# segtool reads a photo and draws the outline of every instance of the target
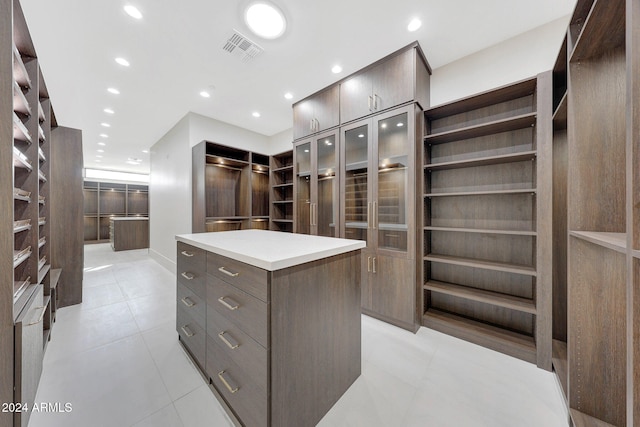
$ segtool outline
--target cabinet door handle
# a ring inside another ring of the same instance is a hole
[[[318,225],[317,220],[318,222],[318,216],[317,203],[315,203],[313,204],[314,218],[314,224],[312,225],[316,226]]]
[[[236,310],[239,308],[239,304],[231,299],[227,297],[223,297],[225,296],[218,298],[218,300],[222,305],[226,307],[230,310]],[[224,300],[227,298],[230,302],[231,300],[231,304]]]
[[[309,130],[312,131],[313,131],[313,119],[310,119],[309,126]]]
[[[377,272],[376,269],[376,257],[373,257],[373,273],[375,274]]]
[[[187,280],[193,280],[195,277],[196,276],[191,273],[187,272],[182,272],[181,275],[183,277]]]
[[[379,98],[377,94],[374,94],[373,99],[373,107],[374,111],[378,109],[378,100]]]
[[[371,202],[368,202],[367,207],[367,228],[371,228],[370,213],[371,215]]]
[[[181,254],[187,257],[193,257],[194,255],[194,253],[189,252],[185,250],[186,251],[182,251]]]
[[[372,110],[372,106],[373,100],[371,95],[369,95],[368,98],[368,108],[371,113]]]
[[[39,307],[34,307],[34,311],[36,309],[42,309],[42,311],[37,321],[29,323],[27,326],[30,326],[38,324],[43,320],[46,310],[47,307],[45,306],[37,306]]]
[[[373,216],[372,224],[372,228],[375,230],[377,226],[377,216],[378,218],[377,211],[377,203],[375,200],[373,203],[373,209],[372,218]]]
[[[371,256],[367,257],[367,271],[370,272],[371,272]]]
[[[236,272],[236,273],[231,272],[225,269],[225,267],[219,267],[218,270],[223,273],[231,277],[236,277],[241,273]]]
[[[229,391],[229,392],[233,394],[239,390],[239,386],[233,386],[229,383],[233,383],[233,381],[231,380],[226,380],[223,375],[227,372],[223,370],[218,373],[218,376],[225,386]]]
[[[218,333],[218,337],[231,349],[235,349],[239,347],[239,344],[232,337],[231,340],[230,340],[225,337],[226,331],[225,331]]]
[[[185,325],[181,327],[181,330],[185,333],[187,337],[193,337],[195,334],[189,330],[188,325]]]
[[[186,306],[190,308],[196,305],[189,297],[185,297],[180,300],[186,305]]]

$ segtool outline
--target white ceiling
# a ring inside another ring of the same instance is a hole
[[[97,1],[75,0],[20,0],[41,64],[59,124],[83,130],[85,166],[143,173],[149,172],[148,154],[143,153],[189,111],[195,112],[269,136],[290,128],[292,124],[291,104],[415,40],[419,41],[433,69],[571,13],[576,0],[273,0],[286,14],[288,26],[284,37],[274,41],[262,40],[250,33],[243,21],[243,10],[252,0],[137,0]],[[247,63],[221,49],[234,28],[264,47],[264,53]],[[145,16],[139,22],[124,13],[123,6],[129,3],[136,5]],[[406,26],[413,17],[419,17],[424,25],[414,33],[407,32]],[[119,56],[128,59],[132,66],[124,68],[113,60]],[[143,159],[141,166],[126,165],[128,156]],[[109,134],[106,147],[98,147],[101,133]],[[337,75],[330,71],[334,64],[342,64],[343,72]],[[212,88],[212,98],[204,99],[198,92]],[[96,163],[96,149],[105,149],[101,163]],[[117,87],[122,94],[114,95],[107,92],[108,87]],[[285,91],[295,95],[292,101],[284,99]],[[116,113],[111,116],[102,111],[111,107]],[[260,111],[261,118],[252,117],[252,111]],[[102,122],[110,123],[110,128],[101,127]]]

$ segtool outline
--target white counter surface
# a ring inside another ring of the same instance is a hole
[[[176,235],[176,240],[189,244],[196,247],[252,265],[269,271],[273,271],[297,265],[364,248],[367,244],[363,241],[347,239],[332,238],[263,230],[242,230],[238,231],[230,231]]]

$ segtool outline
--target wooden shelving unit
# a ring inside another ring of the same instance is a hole
[[[271,156],[270,179],[271,184],[270,229],[276,231],[293,232],[294,228],[293,211],[294,198],[293,187],[293,150],[284,152]]]
[[[204,141],[192,148],[193,193],[192,232],[210,232],[236,230],[253,228],[264,229],[269,228],[269,192],[270,188],[269,178],[270,162],[268,156],[222,145]]]
[[[551,335],[551,179],[551,130],[545,121],[551,122],[551,72],[523,81],[426,110],[423,155],[424,182],[424,202],[422,207],[424,316],[423,325],[528,361],[550,371],[552,360]]]
[[[126,217],[136,217],[147,218],[149,210],[148,191],[148,185],[106,182],[84,181],[83,189],[84,199],[84,241],[88,243],[106,242],[110,240],[110,224],[111,218]]]

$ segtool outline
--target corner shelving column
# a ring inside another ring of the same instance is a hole
[[[533,78],[434,108],[425,111],[424,166],[424,207],[423,218],[424,240],[424,308],[423,325],[531,362],[551,370],[551,224],[551,196],[549,176],[551,172],[551,129],[543,120],[551,121],[550,72]]]
[[[271,212],[270,210],[271,222],[270,229],[275,231],[292,232],[294,228],[293,213],[294,194],[293,193],[293,150],[284,152],[271,156]]]
[[[251,220],[250,228],[255,229],[269,229],[269,208],[270,210],[269,195],[270,191],[269,182],[270,176],[269,171],[270,165],[269,156],[256,153],[251,153]]]

